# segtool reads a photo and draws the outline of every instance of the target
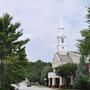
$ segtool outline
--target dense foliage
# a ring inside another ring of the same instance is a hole
[[[41,76],[41,84],[45,84],[45,81],[48,86],[48,72],[52,72],[53,71],[52,68],[51,63],[49,63],[42,69]]]
[[[20,82],[25,79],[26,76],[27,78],[27,67],[28,63],[26,62],[18,62],[14,63],[11,63],[7,64],[7,69],[5,69],[6,71],[5,78],[4,76],[3,90],[10,90],[11,86],[10,86],[13,82],[15,84],[19,82]]]
[[[79,41],[78,46],[81,56],[80,61],[80,63],[77,70],[75,84],[74,83],[75,88],[88,89],[90,89],[90,75],[88,75],[86,65],[85,66],[86,59],[90,54],[90,8],[88,8],[88,12],[87,17],[88,28],[84,29],[81,31],[81,34],[83,38],[83,39],[77,41]]]
[[[88,82],[89,76],[87,74],[87,69],[85,63],[85,59],[86,58],[82,57],[80,58],[80,62],[77,69],[76,74],[75,80],[74,83],[74,87],[77,88],[82,88],[87,89],[88,86],[87,86],[90,82]]]
[[[90,53],[90,28],[86,29],[83,29],[81,32],[81,34],[83,38],[82,40],[77,40],[79,41],[78,46],[79,50],[82,55],[87,57]]]
[[[25,45],[29,40],[30,39],[20,40],[19,41],[19,37],[21,37],[23,35],[22,30],[19,30],[20,24],[21,23],[15,22],[17,23],[12,23],[12,19],[14,19],[8,14],[3,15],[5,16],[0,17],[0,90],[2,89],[3,90],[8,90],[10,87],[11,82],[14,83],[15,78],[20,78],[21,80],[23,76],[24,75],[20,73],[23,72],[24,66],[23,68],[24,64],[23,66],[22,63],[27,62],[26,54],[25,49]],[[16,79],[17,81],[18,83],[18,79]],[[16,77],[14,76],[15,74],[16,76]]]
[[[46,79],[46,75],[47,76],[49,71],[51,71],[49,69],[51,69],[51,63],[47,63],[40,60],[39,60],[35,62],[30,62],[29,65],[29,69],[28,67],[29,72],[28,70],[29,76],[28,78],[33,82],[36,82],[41,83],[42,79],[43,81],[45,77]],[[48,68],[48,67],[49,67],[50,68]]]
[[[57,69],[57,74],[62,76],[63,77],[67,77],[73,75],[75,75],[75,73],[77,69],[77,64],[72,63],[68,63],[66,64],[65,64],[61,66],[60,65]]]

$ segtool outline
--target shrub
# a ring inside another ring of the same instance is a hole
[[[83,89],[90,89],[90,77],[89,77],[86,75],[81,75],[79,79],[79,80],[74,83],[74,88]]]
[[[87,89],[90,90],[90,76],[87,81]]]

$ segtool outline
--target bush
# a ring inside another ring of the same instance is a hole
[[[14,87],[8,86],[2,86],[4,87],[0,88],[0,90],[14,90]]]
[[[82,76],[79,82],[80,88],[85,89],[87,89],[87,77],[86,76]]]
[[[87,89],[90,90],[90,76],[87,81]]]
[[[74,87],[80,89],[90,89],[90,77],[89,77],[86,75],[82,75],[79,79],[79,80],[74,83]]]

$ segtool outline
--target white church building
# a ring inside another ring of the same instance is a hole
[[[62,25],[62,21],[60,24],[60,28],[59,26],[58,30],[57,41],[58,39],[57,51],[54,56],[52,62],[52,64],[53,72],[49,72],[48,75],[48,86],[51,87],[62,87],[65,83],[65,79],[63,77],[59,76],[55,73],[57,67],[60,66],[61,66],[67,63],[74,63],[79,64],[80,54],[76,52],[71,51],[67,51],[66,36],[64,34],[64,26]],[[70,80],[70,85],[73,85],[73,78],[71,75]]]

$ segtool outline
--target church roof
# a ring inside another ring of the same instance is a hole
[[[65,55],[58,54],[60,53],[58,51],[57,54],[61,62],[65,62],[69,63],[70,62],[71,64],[72,60],[69,55],[69,53],[68,53]]]
[[[55,68],[64,64],[69,63],[74,63],[78,64],[80,59],[80,54],[74,52],[68,51],[64,52],[65,53],[61,52],[56,52],[56,53],[53,58],[52,63],[52,67]]]

